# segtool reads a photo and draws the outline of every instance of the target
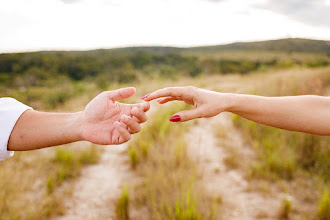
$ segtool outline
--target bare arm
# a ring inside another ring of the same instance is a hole
[[[266,97],[247,95],[231,95],[232,104],[228,107],[227,111],[237,114],[245,118],[262,124],[284,129],[320,135],[330,135],[330,97],[313,96],[309,95],[303,96],[275,97]]]
[[[211,117],[225,111],[234,113],[255,122],[271,126],[288,130],[299,131],[313,134],[324,135],[330,135],[330,98],[317,96],[302,96],[280,97],[265,97],[259,96],[224,93],[220,93],[193,87],[171,87],[156,91],[143,98],[146,101],[164,97],[157,101],[161,104],[175,100],[181,100],[187,103],[195,106],[195,109],[180,112],[171,117],[170,120],[175,122],[191,120],[191,119],[205,117]]]
[[[141,128],[140,124],[147,120],[145,112],[149,109],[149,103],[131,105],[118,103],[116,101],[130,97],[135,93],[135,88],[124,88],[119,90],[103,92],[93,99],[86,107],[84,111],[73,113],[52,113],[40,112],[32,110],[28,110],[20,116],[10,136],[8,144],[8,150],[19,151],[31,150],[41,148],[69,143],[77,141],[84,140],[99,144],[120,144],[129,140],[132,134],[139,132]]]

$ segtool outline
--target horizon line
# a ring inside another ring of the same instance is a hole
[[[85,52],[101,50],[112,50],[130,48],[151,48],[155,47],[166,48],[172,48],[183,49],[196,48],[205,47],[222,46],[229,45],[239,43],[253,43],[270,41],[283,40],[295,39],[319,41],[330,42],[330,39],[327,40],[323,39],[312,38],[290,37],[286,37],[284,38],[277,38],[261,40],[243,41],[236,41],[220,44],[204,44],[198,45],[182,46],[155,44],[142,44],[128,45],[109,47],[100,47],[80,49],[76,48],[67,48],[69,49],[61,48],[57,49],[53,48],[35,49],[19,50],[0,51],[0,54],[9,54],[28,53],[49,52]]]

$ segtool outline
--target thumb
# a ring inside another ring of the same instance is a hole
[[[128,98],[135,94],[136,90],[134,87],[128,87],[126,88],[122,88],[117,90],[109,91],[108,94],[108,98],[114,101],[116,101]]]
[[[203,117],[203,112],[202,108],[196,108],[194,109],[188,110],[176,113],[176,114],[172,116],[169,120],[172,122],[182,122],[194,119]]]

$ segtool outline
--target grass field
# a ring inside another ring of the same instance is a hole
[[[191,85],[223,92],[247,93],[269,96],[279,96],[309,94],[330,96],[330,57],[326,52],[295,51],[251,50],[218,50],[204,49],[157,51],[150,52],[151,48],[142,50],[138,49],[119,50],[110,52],[95,51],[83,56],[79,53],[41,53],[6,55],[0,56],[0,88],[1,96],[11,96],[39,110],[64,112],[82,110],[89,100],[105,89],[110,90],[128,86],[136,86],[137,94],[124,102],[129,103],[140,102],[139,97],[163,87]],[[157,107],[140,133],[129,142],[127,152],[123,155],[130,165],[130,170],[138,179],[130,184],[123,184],[121,194],[116,201],[115,213],[118,219],[128,219],[140,210],[145,219],[222,219],[223,198],[209,195],[199,180],[202,174],[196,163],[188,156],[185,135],[195,123],[175,124],[168,122],[168,118],[175,112],[188,107],[184,105],[173,104],[162,107]],[[255,156],[246,161],[241,161],[233,143],[225,149],[229,156],[223,161],[229,170],[235,169],[243,172],[251,190],[255,190],[268,197],[273,189],[288,196],[283,199],[277,219],[330,219],[330,175],[330,138],[285,131],[256,124],[233,115],[231,119],[243,139],[244,144],[252,150]],[[58,147],[29,152],[20,152],[0,164],[0,219],[48,219],[65,214],[64,201],[70,200],[76,181],[86,167],[98,163],[103,153],[103,147],[81,142]],[[230,132],[223,128],[215,127],[214,134],[223,139],[230,138]],[[102,67],[99,73],[91,72],[94,57]],[[112,67],[108,67],[106,61],[110,56]],[[13,66],[3,64],[8,58]],[[84,72],[85,76],[76,75],[80,70]],[[31,69],[37,63],[40,69]],[[42,74],[48,66],[49,72]],[[69,60],[75,60],[71,66]],[[127,80],[131,76],[134,80]]]

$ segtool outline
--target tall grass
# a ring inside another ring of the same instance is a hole
[[[129,218],[129,200],[128,189],[126,185],[122,190],[122,193],[120,197],[116,206],[116,215],[117,219],[124,220],[128,220]]]
[[[320,219],[321,220],[329,220],[330,218],[330,198],[328,190],[324,190],[322,197],[320,198],[318,210],[317,214]]]
[[[101,152],[93,145],[83,149],[60,147],[55,149],[46,149],[38,151],[28,152],[17,152],[14,157],[1,163],[0,172],[0,220],[46,219],[55,214],[61,214],[65,212],[63,205],[63,198],[68,196],[68,190],[58,190],[63,183],[79,175],[81,168],[86,165],[97,162]]]
[[[186,150],[186,145],[183,134],[186,129],[182,124],[169,123],[168,119],[172,114],[184,108],[178,105],[172,106],[158,111],[135,139],[130,143],[128,152],[129,152],[132,166],[142,179],[141,184],[137,185],[131,197],[135,207],[147,207],[149,217],[144,216],[145,219],[192,219],[215,219],[215,214],[212,199],[208,198],[201,189],[197,186],[198,174],[194,163],[188,158]]]
[[[302,178],[306,181],[316,181],[315,189],[305,189],[306,192],[313,190],[318,190],[318,195],[320,196],[324,188],[329,188],[330,184],[330,138],[294,132],[286,131],[258,124],[236,116],[233,116],[234,123],[242,132],[245,138],[245,141],[253,147],[257,155],[257,160],[250,164],[249,171],[250,178],[261,178],[274,181],[283,180],[291,181]],[[290,78],[283,76],[273,79],[273,81],[265,81],[264,85],[255,89],[256,94],[273,96],[286,95],[317,94],[315,95],[327,95],[330,87],[330,69],[323,69],[323,70],[302,74],[298,77]],[[317,198],[313,197],[314,204],[317,204]]]

